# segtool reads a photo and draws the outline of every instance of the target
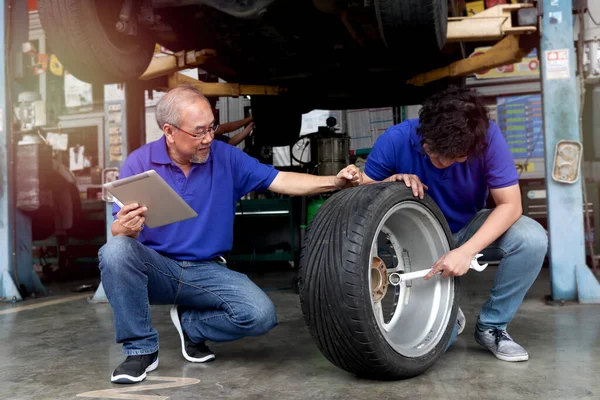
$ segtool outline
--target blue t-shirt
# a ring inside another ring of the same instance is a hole
[[[153,169],[198,213],[197,217],[157,228],[145,227],[140,234],[139,241],[143,244],[172,259],[183,261],[210,260],[231,250],[233,242],[233,225],[237,201],[248,192],[267,190],[279,172],[275,168],[260,163],[237,148],[218,141],[212,141],[209,160],[203,164],[194,164],[187,178],[179,167],[174,164],[168,155],[164,135],[161,139],[143,146],[130,154],[121,169],[120,179]],[[113,216],[120,210],[116,203],[113,207]]]
[[[398,173],[416,174],[423,183],[430,188],[426,192],[437,204],[446,218],[453,233],[457,232],[469,222],[478,211],[484,208],[490,189],[504,188],[518,183],[518,176],[511,153],[501,132],[497,125],[491,121],[487,135],[487,145],[481,157],[469,156],[464,163],[455,163],[444,169],[436,168],[422,148],[418,133],[419,119],[412,119],[392,127],[379,137],[368,157],[365,169],[366,176],[374,180],[379,181]]]

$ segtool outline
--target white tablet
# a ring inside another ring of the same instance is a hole
[[[159,227],[180,221],[196,217],[198,215],[167,183],[155,170],[150,170],[139,174],[108,183],[104,184],[104,188],[112,194],[116,199],[116,203],[120,206],[137,203],[148,208],[145,214],[145,225],[151,228]]]

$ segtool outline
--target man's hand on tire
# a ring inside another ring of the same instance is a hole
[[[335,186],[339,189],[343,189],[348,187],[357,186],[362,183],[362,173],[359,168],[354,165],[349,165],[340,171],[337,175],[334,182]]]
[[[429,279],[442,271],[442,277],[457,276],[465,275],[469,270],[471,261],[475,255],[468,252],[459,247],[445,254],[432,266],[432,270],[425,276],[425,280]]]
[[[143,230],[145,219],[143,212],[147,211],[147,207],[142,207],[136,203],[123,206],[117,214],[117,219],[114,221],[121,227],[117,229],[118,234],[127,236],[136,237]]]
[[[404,182],[408,188],[412,188],[413,195],[422,199],[424,198],[424,191],[428,190],[428,186],[422,183],[417,175],[411,174],[396,174],[387,178],[382,182]]]

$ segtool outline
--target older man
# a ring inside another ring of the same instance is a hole
[[[235,209],[238,199],[250,191],[268,189],[281,194],[306,195],[338,189],[357,184],[360,179],[360,171],[354,166],[345,167],[337,176],[317,176],[278,171],[253,159],[235,147],[213,140],[216,128],[209,101],[193,86],[182,86],[172,90],[161,99],[157,106],[156,119],[164,134],[162,138],[135,151],[127,158],[121,170],[121,178],[153,169],[199,214],[196,218],[153,229],[144,226],[144,207],[134,204],[114,209],[113,237],[99,252],[101,276],[108,299],[113,309],[117,342],[122,344],[126,359],[113,372],[111,382],[130,383],[144,381],[146,373],[158,367],[158,335],[151,323],[150,304],[173,304],[171,318],[180,335],[183,357],[191,362],[207,362],[216,357],[206,345],[207,340],[218,342],[232,341],[247,336],[262,335],[277,325],[274,306],[266,294],[244,275],[227,269],[222,256],[232,248]]]

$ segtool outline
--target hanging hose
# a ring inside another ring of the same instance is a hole
[[[313,135],[312,137],[311,134],[305,135],[304,135],[299,137],[291,146],[290,144],[290,156],[293,161],[295,161],[302,166],[306,166],[310,164],[313,160],[307,162],[300,160],[304,157],[304,152],[309,146],[310,148],[311,140],[313,140]],[[303,148],[299,160],[294,154],[294,147],[302,140],[306,140],[304,139],[308,139],[305,144]]]

